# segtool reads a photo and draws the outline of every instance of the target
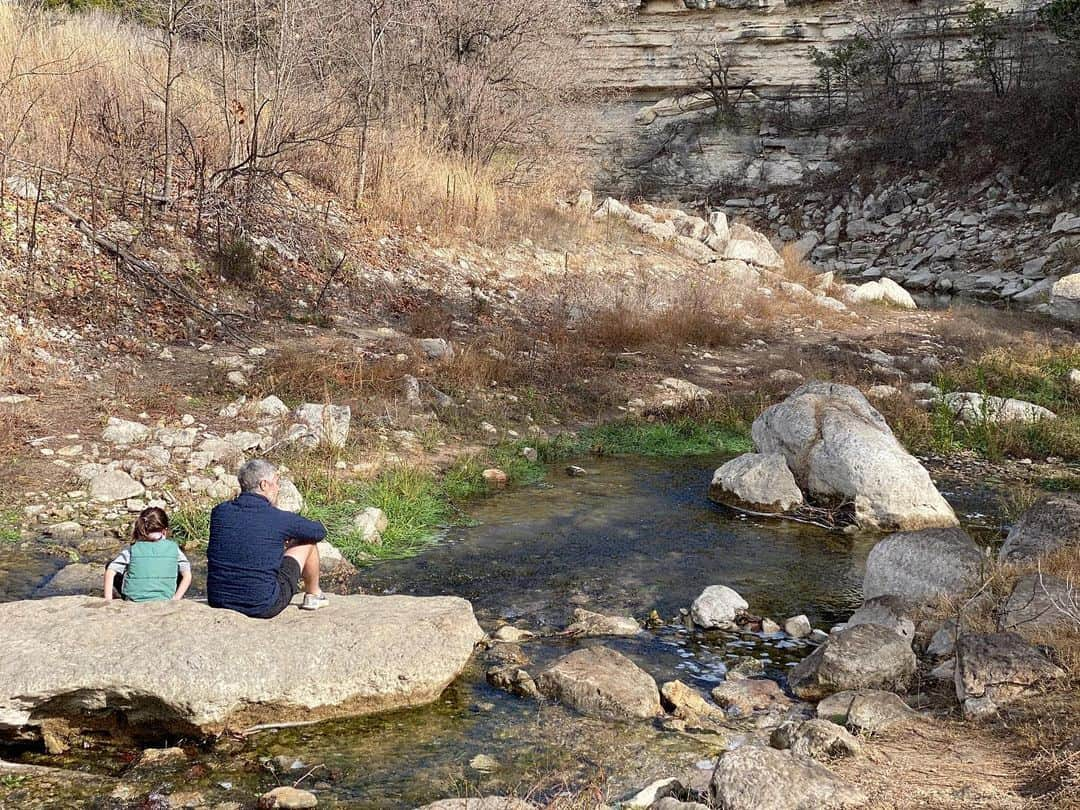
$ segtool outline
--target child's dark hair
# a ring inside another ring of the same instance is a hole
[[[133,537],[134,541],[153,541],[161,538],[159,537],[152,538],[148,535],[163,532],[168,529],[169,523],[168,517],[165,511],[158,507],[148,507],[140,513],[134,524]]]

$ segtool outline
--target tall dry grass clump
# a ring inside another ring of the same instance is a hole
[[[98,11],[77,14],[12,4],[0,5],[0,157],[8,171],[64,187],[64,197],[102,195],[102,203],[117,205],[106,189],[143,194],[196,232],[207,220],[227,223],[226,241],[253,222],[258,205],[274,212],[276,193],[290,189],[328,194],[374,221],[447,233],[466,227],[484,239],[542,222],[579,177],[568,155],[573,117],[559,113],[578,92],[572,44],[586,5],[514,0],[496,5],[463,0],[389,4],[340,0],[268,0],[251,8],[222,0],[168,3],[146,0],[134,16]]]

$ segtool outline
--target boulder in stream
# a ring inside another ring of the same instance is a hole
[[[790,672],[788,682],[793,694],[805,700],[819,700],[835,692],[860,689],[880,689],[888,691],[906,691],[916,670],[916,658],[911,648],[910,642],[888,629],[874,624],[865,624],[835,632],[816,650],[797,664]]]
[[[709,491],[710,498],[720,503],[739,509],[762,512],[778,513],[787,512],[803,503],[803,496],[783,456],[778,453],[766,454],[746,453],[727,462],[715,471]]]
[[[655,680],[628,658],[614,650],[599,645],[577,650],[557,660],[539,675],[536,682],[541,693],[551,699],[556,700],[586,715],[608,719],[652,718],[661,715],[660,694]]]
[[[572,623],[564,630],[567,634],[577,636],[636,636],[642,631],[639,624],[633,617],[608,615],[597,613],[580,608],[576,608],[572,615]]]
[[[786,400],[765,410],[752,424],[752,438],[759,454],[782,454],[804,496],[825,504],[849,502],[853,505],[855,522],[864,529],[899,530],[958,525],[953,510],[937,490],[925,468],[900,445],[882,415],[872,407],[861,392],[852,386],[816,381],[799,386]]]
[[[483,634],[468,602],[457,597],[334,596],[327,607],[314,613],[290,608],[270,622],[188,600],[137,604],[74,596],[0,604],[0,624],[6,629],[0,638],[0,736],[32,731],[52,718],[62,718],[77,726],[108,722],[110,715],[121,715],[130,727],[156,733],[206,735],[268,721],[279,722],[360,715],[429,703],[462,671]]]
[[[916,603],[931,601],[941,596],[958,594],[978,584],[985,559],[982,551],[965,531],[958,528],[935,528],[893,534],[878,542],[871,550],[867,559],[863,585],[863,597],[868,600],[888,594],[899,596]]]
[[[43,584],[34,591],[35,598],[78,595],[102,595],[105,565],[82,563],[72,563],[62,568]]]
[[[692,604],[690,614],[695,625],[704,629],[729,628],[734,626],[735,619],[739,612],[744,611],[748,608],[748,603],[734,590],[724,585],[714,585],[706,588]]]

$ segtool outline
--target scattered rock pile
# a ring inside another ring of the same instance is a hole
[[[750,200],[729,200],[723,208],[765,223],[785,241],[800,243],[816,266],[851,280],[890,280],[910,289],[950,295],[1008,299],[1071,322],[1080,322],[1080,276],[1066,257],[1080,241],[1080,217],[1073,211],[1057,212],[1049,201],[1024,194],[1006,169],[978,184],[961,189],[926,172],[879,184],[868,193],[856,184],[837,195],[813,191],[784,206],[774,194]]]

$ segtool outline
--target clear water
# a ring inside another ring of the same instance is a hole
[[[738,517],[709,503],[705,493],[719,459],[667,460],[589,459],[583,463],[593,474],[576,479],[554,470],[547,485],[504,493],[475,505],[469,526],[450,530],[442,543],[414,559],[381,563],[360,572],[352,584],[370,593],[453,594],[471,599],[481,624],[489,631],[505,620],[541,633],[564,627],[575,605],[644,619],[655,609],[665,624],[634,639],[543,639],[523,645],[532,672],[581,644],[606,644],[629,655],[660,682],[678,678],[707,692],[736,657],[750,655],[764,660],[769,674],[781,681],[788,666],[808,652],[805,646],[755,636],[688,633],[676,619],[706,585],[725,584],[742,593],[755,613],[779,619],[805,612],[815,626],[826,628],[845,618],[858,603],[864,559],[874,539],[855,540],[806,525]],[[131,753],[105,747],[57,758],[22,751],[22,760],[122,776],[149,790],[200,790],[209,801],[249,801],[256,793],[311,772],[301,786],[317,786],[321,807],[410,808],[444,797],[535,790],[547,796],[563,784],[580,785],[604,778],[609,795],[714,755],[729,741],[691,739],[645,723],[613,724],[578,717],[558,706],[536,704],[490,688],[483,679],[484,661],[478,659],[436,704],[413,710],[259,734],[242,743],[210,745],[196,751],[196,770],[139,777],[125,770]],[[35,563],[32,556],[0,565],[0,593],[5,598],[24,595],[14,584],[45,576],[56,564]],[[304,766],[291,774],[274,774],[262,760],[282,754]],[[483,773],[468,764],[479,753],[494,758],[495,768]],[[67,796],[62,806],[78,806],[91,797]]]

